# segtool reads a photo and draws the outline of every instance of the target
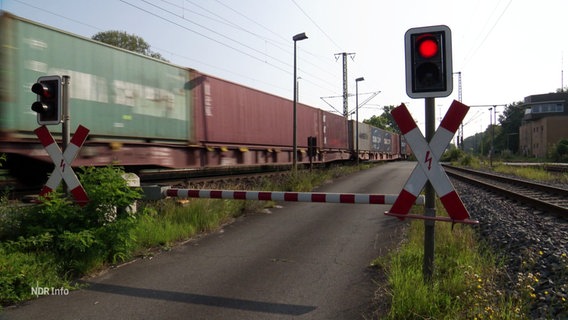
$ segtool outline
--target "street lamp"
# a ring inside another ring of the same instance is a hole
[[[360,77],[356,79],[355,78],[356,84],[356,133],[356,139],[355,137],[356,145],[356,162],[358,166],[359,164],[359,131],[358,112],[359,107],[358,98],[358,84],[360,81],[364,81],[364,77]]]
[[[294,94],[293,101],[293,171],[296,172],[297,168],[297,77],[296,46],[296,42],[299,41],[304,40],[308,38],[305,33],[300,33],[293,36],[294,46],[294,71],[293,96]]]

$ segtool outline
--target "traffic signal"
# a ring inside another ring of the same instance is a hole
[[[62,85],[61,77],[57,76],[44,76],[38,78],[37,82],[32,86],[31,91],[37,94],[37,101],[32,104],[31,109],[37,113],[37,122],[41,125],[55,125],[61,123],[62,115]]]
[[[406,90],[409,97],[416,98],[439,97],[445,97],[451,94],[453,90],[452,65],[451,32],[449,28],[444,25],[427,27],[411,28],[406,32],[405,37]]]
[[[309,157],[313,157],[317,156],[317,137],[311,136],[309,136],[308,139],[308,155]]]

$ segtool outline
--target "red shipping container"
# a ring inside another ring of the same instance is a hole
[[[322,118],[323,134],[324,140],[322,146],[325,149],[338,149],[347,150],[349,149],[348,120],[343,116],[324,111],[322,111]]]
[[[401,147],[400,143],[401,143],[400,139],[400,135],[395,133],[392,133],[392,149],[391,154],[392,158],[399,158],[401,153]]]
[[[189,87],[193,91],[195,119],[196,126],[193,130],[198,141],[204,144],[279,147],[291,147],[293,138],[293,101],[202,73],[193,70]],[[302,147],[307,147],[307,137],[312,136],[318,137],[318,147],[322,136],[321,115],[321,110],[297,103],[297,146]]]

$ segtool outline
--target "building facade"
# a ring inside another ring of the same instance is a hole
[[[519,144],[521,155],[543,158],[547,156],[548,150],[562,139],[568,139],[568,93],[562,92],[528,96],[529,97],[525,97],[523,105],[525,112],[519,132]]]

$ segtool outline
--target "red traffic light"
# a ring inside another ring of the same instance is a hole
[[[424,98],[445,97],[451,94],[453,89],[452,76],[451,31],[447,26],[440,25],[438,26],[422,27],[409,29],[405,34],[405,58],[406,80],[406,91],[410,98]]]
[[[418,39],[418,52],[420,56],[427,59],[433,57],[437,54],[439,50],[439,46],[437,41],[432,37],[428,35],[422,39]]]
[[[50,98],[51,96],[51,94],[49,90],[49,87],[43,84],[44,83],[39,83],[35,83],[30,90],[43,98]]]
[[[62,101],[61,78],[58,76],[45,76],[38,78],[37,82],[32,85],[31,91],[37,95],[37,101],[31,104],[31,109],[37,113],[37,120],[39,125],[55,125],[61,123],[62,115],[62,107],[61,105]]]
[[[31,109],[39,114],[43,114],[49,112],[49,106],[45,102],[53,96],[49,90],[49,87],[42,83],[37,82],[32,86],[31,91],[37,94],[39,99],[33,103]]]

